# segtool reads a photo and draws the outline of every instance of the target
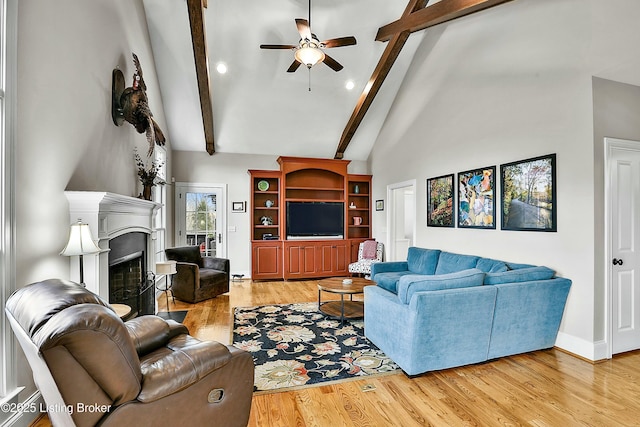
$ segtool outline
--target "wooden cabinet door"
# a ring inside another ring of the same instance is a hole
[[[282,249],[280,243],[272,243],[270,244],[254,244],[252,261],[252,279],[260,280],[261,279],[275,279],[282,278],[282,270],[283,266],[282,257]]]
[[[315,275],[316,271],[315,258],[315,245],[311,243],[307,243],[303,244],[287,244],[285,247],[285,278],[306,277]]]
[[[347,272],[347,267],[349,262],[348,255],[347,242],[341,241],[335,242],[318,243],[316,247],[316,270],[319,275],[328,276],[332,276],[344,274]]]

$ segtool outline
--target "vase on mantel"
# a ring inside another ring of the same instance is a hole
[[[144,200],[152,200],[152,189],[153,185],[143,185],[143,191],[142,195]]]

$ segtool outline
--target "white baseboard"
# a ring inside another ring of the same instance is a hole
[[[9,416],[5,419],[0,418],[0,427],[28,427],[42,414],[39,409],[45,407],[45,405],[40,392],[36,391],[27,399],[19,403],[26,408],[34,408],[38,409],[37,411],[13,411],[7,414],[3,413],[0,416],[5,415]],[[2,400],[3,404],[7,398],[7,402],[13,403],[17,403],[17,394],[24,388],[20,388],[17,392],[6,397]]]
[[[606,342],[604,341],[591,342],[559,331],[556,340],[555,346],[560,348],[566,351],[591,361],[597,361],[607,359],[607,349]]]

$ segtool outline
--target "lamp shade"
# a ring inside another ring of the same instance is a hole
[[[177,261],[169,261],[167,262],[160,262],[156,263],[156,274],[159,275],[171,275],[177,273],[176,262]]]
[[[307,45],[296,50],[295,54],[295,58],[300,62],[309,68],[324,60],[325,56],[324,52],[320,48],[310,47]]]
[[[101,250],[94,242],[92,237],[90,228],[88,224],[84,224],[79,221],[71,225],[68,243],[59,255],[72,256],[90,254],[100,252]]]

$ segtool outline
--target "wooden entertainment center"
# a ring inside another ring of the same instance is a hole
[[[251,216],[252,280],[310,278],[348,275],[348,264],[357,260],[358,247],[361,242],[371,238],[371,176],[347,173],[348,160],[318,159],[291,157],[279,157],[280,171],[249,170],[251,186]],[[343,224],[339,236],[287,236],[287,202],[302,204],[312,202],[330,205],[343,204]]]

